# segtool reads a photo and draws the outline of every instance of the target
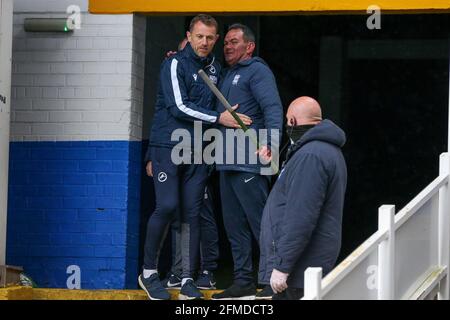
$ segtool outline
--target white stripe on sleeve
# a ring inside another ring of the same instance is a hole
[[[191,116],[208,122],[212,122],[212,123],[216,122],[217,118],[216,116],[211,116],[192,109],[184,105],[179,87],[179,84],[177,74],[177,67],[178,61],[175,59],[173,59],[171,65],[171,74],[172,86],[176,104],[179,110]]]

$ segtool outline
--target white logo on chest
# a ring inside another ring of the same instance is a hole
[[[197,74],[193,74],[194,81],[197,81]]]
[[[241,76],[239,75],[235,75],[235,76],[232,82],[232,85],[237,85],[239,80]]]
[[[217,84],[217,77],[213,75],[209,75],[209,77],[214,84]]]

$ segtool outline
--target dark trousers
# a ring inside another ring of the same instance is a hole
[[[304,295],[304,289],[302,288],[294,288],[288,287],[287,289],[280,293],[275,293],[272,299],[273,300],[297,300],[301,299]]]
[[[214,205],[213,194],[211,188],[211,183],[208,184],[205,190],[202,209],[200,212],[200,256],[201,270],[215,271],[218,267],[219,251],[219,239],[216,221],[214,213]],[[175,221],[172,225],[172,263],[171,274],[180,275],[182,271],[181,256],[181,233],[180,224]]]
[[[201,270],[215,271],[218,267],[219,251],[219,238],[216,220],[214,212],[214,203],[213,194],[210,185],[208,185],[205,191],[203,205],[200,215],[200,238]]]
[[[198,266],[200,234],[200,212],[203,202],[204,191],[207,177],[207,169],[205,164],[187,164],[175,165],[171,160],[171,149],[167,148],[154,148],[152,155],[153,181],[154,181],[156,201],[156,207],[148,222],[145,246],[144,265],[144,269],[157,269],[158,261],[163,242],[167,234],[171,223],[180,214],[181,232],[182,277],[192,277]]]
[[[229,242],[230,242],[234,265],[234,282],[239,285],[245,286],[253,282],[252,243],[252,235],[259,242],[261,219],[263,210],[269,191],[269,185],[270,181],[269,177],[253,173],[233,171],[220,171],[220,190],[224,224]]]

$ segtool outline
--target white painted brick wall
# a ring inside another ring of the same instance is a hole
[[[82,112],[68,111],[53,111],[55,112],[50,112],[50,119],[49,121],[53,123],[62,123],[66,122],[70,123],[77,122],[81,122],[82,120]]]
[[[43,90],[43,98],[58,98],[58,88],[50,87],[44,87]]]
[[[18,112],[13,112],[15,113],[15,117],[14,117],[16,122],[48,122],[49,120],[49,112],[47,111],[16,111]]]
[[[64,110],[65,102],[64,100],[60,99],[32,99],[32,110]]]
[[[11,120],[11,141],[63,141],[86,140],[142,140],[142,121],[146,18],[142,16],[130,15],[92,15],[87,12],[88,0],[16,0],[14,16],[13,61]],[[78,4],[81,9],[81,28],[71,33],[26,33],[23,28],[24,18],[67,17],[65,10],[70,4]]]
[[[71,123],[64,126],[64,132],[65,134],[74,135],[81,135],[80,132],[80,128],[81,128],[84,135],[93,135],[98,133],[98,124],[95,123],[93,124],[86,123],[78,124]]]
[[[90,99],[76,99],[72,100],[66,100],[66,110],[98,110],[100,111],[96,111],[100,114],[101,114],[106,110],[99,110],[100,100]]]

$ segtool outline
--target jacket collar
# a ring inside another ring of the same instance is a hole
[[[261,58],[256,56],[254,56],[250,58],[239,62],[234,65],[235,66],[229,67],[229,70],[238,69],[236,68],[244,67],[250,65],[255,62],[260,62],[266,65],[268,64]]]
[[[214,55],[210,53],[207,57],[199,57],[194,51],[192,47],[189,42],[188,42],[182,52],[188,57],[199,63],[200,65],[205,66],[209,66],[213,64],[214,63],[215,59]]]

